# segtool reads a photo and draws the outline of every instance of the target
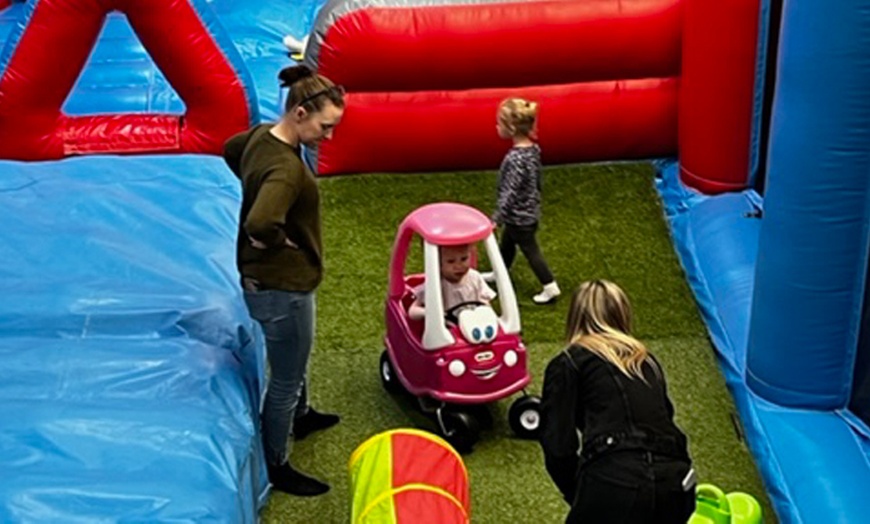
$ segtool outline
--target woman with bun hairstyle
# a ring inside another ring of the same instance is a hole
[[[258,125],[229,139],[224,146],[224,160],[242,182],[242,200],[237,248],[237,260],[246,302],[251,315],[260,325],[265,335],[269,369],[268,387],[261,420],[262,434],[270,482],[276,490],[300,496],[320,495],[330,490],[328,485],[294,469],[288,461],[288,437],[302,438],[309,433],[335,425],[340,420],[337,415],[318,413],[307,405],[306,372],[315,332],[315,292],[323,274],[320,202],[318,186],[314,176],[302,160],[301,145],[312,146],[330,138],[342,117],[345,105],[343,89],[305,66],[283,68],[279,75],[282,87],[290,88],[283,115],[277,123]]]

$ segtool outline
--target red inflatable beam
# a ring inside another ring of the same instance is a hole
[[[749,170],[749,157],[759,10],[759,0],[684,0],[683,62],[680,93],[679,140],[681,179],[688,185],[704,192],[717,193],[746,188]]]
[[[317,171],[322,174],[380,171],[429,171],[496,167],[508,144],[498,139],[493,128],[498,103],[508,96],[524,96],[541,102],[539,133],[547,164],[676,155],[676,106],[681,44],[682,0],[588,0],[574,2],[550,1],[434,5],[424,0],[399,7],[364,6],[345,12],[339,10],[325,18],[307,58],[321,73],[344,85],[350,92],[347,112],[334,140],[320,146]]]
[[[510,143],[497,138],[495,126],[498,103],[508,96],[524,96],[540,102],[539,137],[545,163],[553,164],[614,159],[645,158],[675,155],[677,143],[677,79],[672,78],[599,82],[511,89],[491,89],[468,91],[431,91],[411,93],[352,93],[348,95],[348,109],[341,125],[336,130],[334,139],[320,145],[318,170],[321,175],[360,172],[400,172],[475,169],[492,169],[498,165]]]
[[[352,91],[405,91],[471,89],[574,83],[578,82],[678,76],[680,67],[681,0],[584,0],[580,1],[549,1],[439,5],[434,6],[370,7],[342,15],[327,29],[317,60],[319,71]]]
[[[139,0],[42,0],[36,7],[0,82],[0,126],[4,139],[0,141],[0,158],[27,160],[57,159],[74,154],[97,153],[185,152],[220,153],[225,138],[249,126],[250,118],[243,85],[188,0],[143,1]],[[188,111],[183,115],[103,115],[72,117],[63,114],[61,108],[86,62],[107,14],[114,10],[124,13],[144,46],[186,105]]]

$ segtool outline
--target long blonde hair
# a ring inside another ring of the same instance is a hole
[[[579,344],[614,365],[628,377],[635,377],[645,380],[642,371],[642,364],[650,358],[647,348],[638,340],[631,336],[632,312],[630,304],[623,290],[615,284],[606,280],[595,280],[582,283],[574,293],[568,315],[566,329],[566,336],[568,344]]]

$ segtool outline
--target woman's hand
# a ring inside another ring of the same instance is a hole
[[[249,236],[249,240],[252,247],[256,249],[265,250],[268,246],[264,243],[257,240]]]
[[[250,245],[256,249],[263,250],[269,248],[266,244],[253,238],[249,236]],[[285,238],[284,245],[290,248],[298,250],[299,246],[288,238]]]

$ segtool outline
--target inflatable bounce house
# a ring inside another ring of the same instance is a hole
[[[870,508],[870,299],[867,292],[870,234],[870,0],[807,2],[772,0],[346,0],[287,2],[275,0],[0,0],[0,200],[4,229],[0,239],[0,467],[1,521],[94,521],[124,515],[129,521],[255,521],[267,490],[256,422],[262,388],[262,346],[241,300],[234,260],[239,185],[216,155],[227,136],[256,122],[278,118],[282,101],[275,73],[289,63],[281,38],[310,35],[303,59],[348,89],[348,109],[334,140],[309,153],[320,176],[378,171],[406,172],[494,168],[504,149],[493,130],[496,103],[511,94],[541,101],[539,136],[547,164],[636,159],[680,159],[660,164],[659,186],[676,245],[716,346],[749,443],[782,522],[865,522]]]

